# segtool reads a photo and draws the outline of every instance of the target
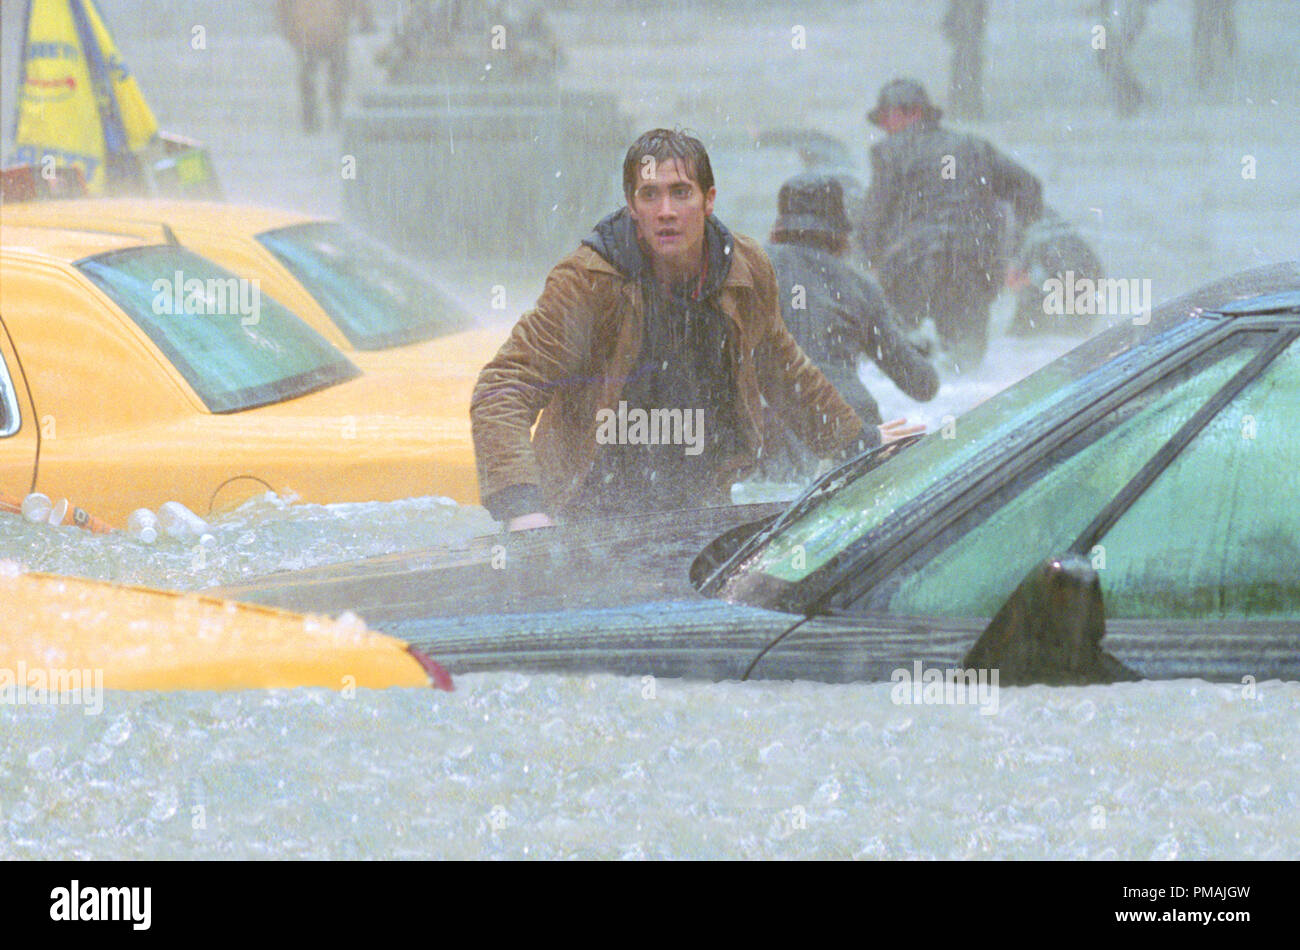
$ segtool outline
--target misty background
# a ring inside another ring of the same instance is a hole
[[[1300,255],[1300,162],[1300,5],[1294,0],[1241,0],[1236,4],[1237,54],[1207,96],[1192,83],[1192,0],[1158,0],[1149,6],[1147,26],[1129,60],[1150,95],[1149,108],[1131,119],[1115,116],[1090,44],[1096,5],[1076,0],[992,0],[984,49],[984,121],[944,120],[984,136],[1042,178],[1046,198],[1095,245],[1110,276],[1151,279],[1156,303],[1226,272]],[[688,127],[709,145],[719,190],[716,214],[735,230],[766,239],[782,180],[803,167],[792,149],[755,148],[755,135],[770,128],[809,127],[837,136],[848,145],[865,185],[868,147],[881,134],[862,119],[882,84],[899,75],[918,78],[945,108],[951,48],[940,29],[947,0],[881,0],[744,3],[727,0],[570,0],[542,5],[564,56],[557,87],[613,96],[634,134],[656,125]],[[100,0],[101,9],[162,128],[205,141],[229,200],[282,206],[324,216],[345,216],[341,134],[331,129],[310,137],[299,129],[295,54],[276,28],[274,0]],[[441,262],[469,302],[487,302],[491,286],[508,282],[512,317],[531,303],[549,262],[496,259]],[[409,0],[372,0],[378,31],[351,37],[348,108],[388,80],[374,59]],[[0,153],[11,155],[24,2],[3,0]],[[467,196],[487,215],[500,213],[523,177],[540,173],[526,155],[511,150],[497,157],[498,189]],[[565,221],[575,243],[608,207],[581,220]],[[447,258],[443,248],[407,249],[428,262]],[[605,184],[616,201],[620,168],[613,161]],[[1246,157],[1253,159],[1255,177],[1242,177]],[[198,27],[207,49],[191,48]]]

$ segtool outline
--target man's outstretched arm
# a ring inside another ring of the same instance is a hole
[[[562,262],[551,272],[536,306],[521,317],[495,357],[481,370],[471,399],[470,412],[481,500],[495,519],[508,522],[543,512],[541,473],[531,441],[531,430],[541,410],[550,402],[558,388],[573,383],[589,360],[593,315],[587,278],[573,262]]]

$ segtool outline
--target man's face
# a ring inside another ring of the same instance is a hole
[[[895,107],[885,111],[881,118],[880,126],[888,133],[892,134],[903,130],[909,127],[921,118],[923,111],[919,108],[909,108],[905,109]]]
[[[640,239],[649,250],[657,267],[689,272],[698,269],[703,254],[705,221],[713,210],[716,187],[704,194],[696,182],[690,178],[683,162],[673,159],[662,163],[646,160],[640,167],[629,208]]]

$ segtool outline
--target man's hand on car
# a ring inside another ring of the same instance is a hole
[[[881,434],[881,444],[884,445],[913,435],[922,434],[926,431],[926,426],[922,423],[908,423],[907,418],[899,418],[884,423],[878,427]]]

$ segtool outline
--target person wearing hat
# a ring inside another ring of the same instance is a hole
[[[806,171],[785,181],[778,194],[778,214],[765,249],[775,270],[783,320],[801,348],[869,427],[883,422],[877,403],[860,380],[857,367],[862,355],[875,362],[906,395],[923,402],[934,398],[940,384],[936,371],[910,342],[892,314],[876,281],[845,261],[852,225],[846,213],[842,184],[833,174]],[[818,461],[779,420],[768,425],[764,470],[769,477],[807,476]]]
[[[888,134],[871,148],[872,175],[858,228],[859,252],[880,279],[888,301],[910,329],[932,320],[944,349],[960,370],[980,363],[987,348],[989,309],[1003,281],[999,250],[1007,227],[1005,207],[1010,206],[1020,227],[1036,220],[1043,208],[1039,179],[981,138],[941,126],[942,111],[931,103],[923,85],[911,79],[897,79],[882,87],[877,104],[865,117]]]
[[[469,407],[481,498],[492,516],[512,530],[548,527],[556,516],[573,520],[728,503],[730,485],[754,469],[764,448],[766,403],[819,454],[840,459],[925,429],[902,420],[879,427],[867,426],[802,351],[783,323],[773,267],[758,242],[730,230],[712,214],[717,191],[707,153],[700,140],[679,130],[652,129],[633,142],[623,161],[624,205],[600,220],[582,244],[553,267],[535,307],[522,315],[505,343],[479,374]]]

